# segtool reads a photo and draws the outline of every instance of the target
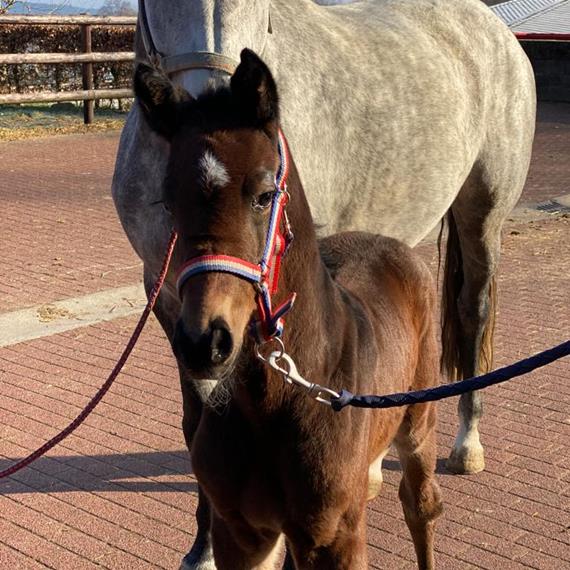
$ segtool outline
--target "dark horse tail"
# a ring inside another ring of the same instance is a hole
[[[441,308],[442,340],[441,372],[451,381],[465,378],[465,372],[460,351],[460,344],[463,336],[458,306],[458,302],[464,280],[463,261],[458,231],[452,210],[450,208],[442,225],[438,245],[439,252],[444,223],[447,222],[448,230],[444,270]],[[491,370],[493,361],[493,344],[497,295],[496,288],[496,280],[493,275],[489,285],[488,298],[488,319],[483,332],[480,347],[478,372],[482,373]]]

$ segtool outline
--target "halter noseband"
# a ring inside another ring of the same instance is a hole
[[[181,297],[184,284],[192,277],[206,272],[218,272],[232,274],[251,283],[255,288],[258,319],[251,322],[249,332],[258,344],[282,335],[283,328],[283,318],[293,305],[296,293],[292,294],[280,305],[273,310],[271,298],[277,291],[281,262],[293,238],[285,210],[289,197],[287,190],[287,181],[289,170],[289,155],[286,140],[280,129],[278,135],[278,150],[280,162],[275,181],[275,191],[272,201],[264,251],[259,263],[255,264],[239,258],[221,254],[199,256],[188,261],[179,269],[177,279],[177,290]]]

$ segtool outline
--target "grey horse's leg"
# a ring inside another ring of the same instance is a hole
[[[490,178],[483,175],[483,168],[476,165],[453,205],[449,219],[448,256],[456,255],[455,280],[455,291],[451,294],[446,292],[446,302],[449,306],[444,319],[444,346],[443,358],[444,368],[456,370],[458,379],[471,377],[489,371],[492,365],[493,336],[495,309],[495,280],[500,253],[500,243],[502,224],[520,193],[519,187],[513,190],[511,200],[499,203],[488,183]],[[447,468],[454,473],[475,473],[484,470],[484,451],[480,441],[479,424],[483,409],[481,392],[477,391],[460,396],[458,407],[460,426],[454,445],[447,463]],[[447,321],[452,321],[452,332],[446,331]],[[446,265],[446,288],[450,278]]]
[[[197,535],[191,549],[182,561],[181,570],[216,570],[213,558],[212,543],[210,531],[211,523],[211,510],[209,501],[200,488],[199,490],[197,511],[196,509]],[[182,428],[187,447],[190,449],[192,440],[200,420],[204,397],[196,388],[181,365],[178,362],[183,404],[183,413]],[[172,342],[175,324],[179,314],[180,308],[178,301],[170,298],[161,292],[153,310],[156,317],[170,342]],[[145,268],[144,282],[147,297],[154,284],[154,276],[150,275]]]
[[[483,339],[485,328],[494,317],[490,315],[489,296],[492,276],[476,276],[470,273],[468,268],[463,268],[470,286],[464,286],[458,304],[458,309],[462,332],[462,337],[459,341],[459,348],[461,363],[461,378],[469,378],[488,371],[489,367],[481,365],[481,357]],[[481,471],[485,468],[484,451],[480,441],[479,424],[483,411],[482,392],[476,391],[461,395],[458,403],[459,429],[454,445],[447,463],[447,468],[451,471],[457,473],[476,473]]]

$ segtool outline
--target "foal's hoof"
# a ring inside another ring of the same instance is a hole
[[[180,566],[179,570],[216,570],[216,566],[213,558],[200,560],[191,552],[184,557]]]
[[[474,474],[483,471],[485,467],[484,452],[483,447],[479,445],[470,448],[464,447],[460,447],[459,449],[453,448],[449,457],[446,463],[446,469],[451,472],[457,474]]]

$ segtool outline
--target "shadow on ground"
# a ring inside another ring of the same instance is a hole
[[[396,472],[401,472],[401,466],[399,461],[395,459],[385,459],[382,463],[383,470],[391,471]],[[436,474],[441,475],[453,476],[454,474],[446,469],[447,458],[438,458],[436,465]]]
[[[77,455],[42,457],[10,478],[0,482],[0,495],[28,493],[80,492],[88,491],[117,492],[197,492],[198,488],[196,482],[189,477],[192,473],[190,461],[186,452],[165,452],[133,453],[86,456]],[[20,458],[2,458],[0,462],[0,470],[6,469]]]

